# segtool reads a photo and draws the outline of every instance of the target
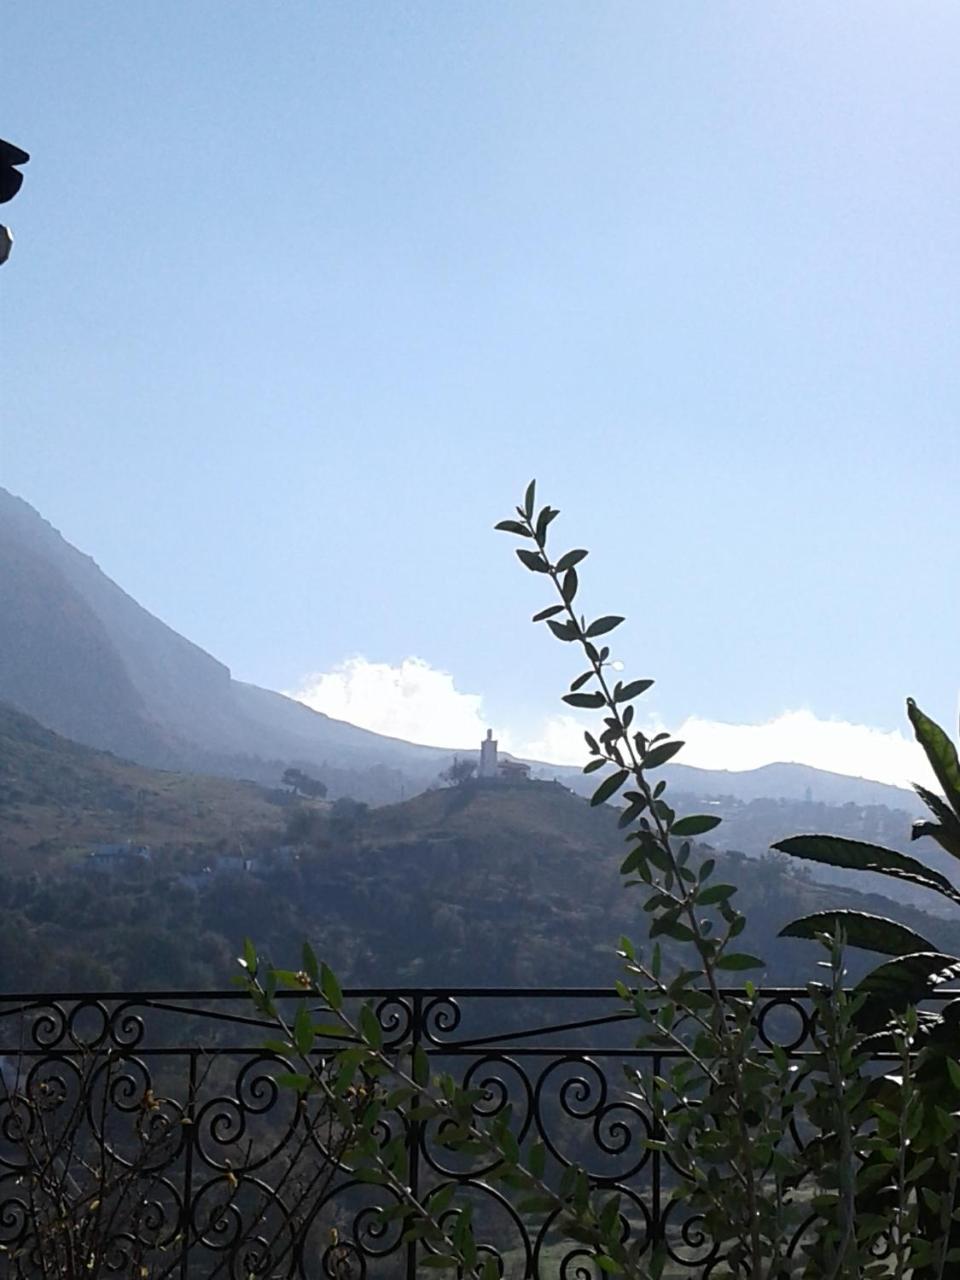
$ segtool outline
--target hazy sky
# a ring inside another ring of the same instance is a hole
[[[22,194],[2,212],[18,239],[0,278],[0,483],[27,499],[147,607],[228,663],[239,677],[289,691],[311,687],[320,704],[440,741],[489,722],[519,747],[565,735],[557,700],[573,670],[570,651],[528,625],[543,592],[492,528],[533,476],[561,512],[557,538],[592,549],[583,574],[587,608],[628,614],[617,649],[631,675],[657,677],[646,711],[665,722],[776,723],[749,741],[781,759],[806,735],[847,755],[900,740],[818,726],[825,719],[899,730],[905,694],[952,724],[958,689],[958,310],[960,306],[960,9],[954,0],[786,0],[776,3],[527,0],[147,3],[5,0],[0,58],[0,133],[33,152]]]

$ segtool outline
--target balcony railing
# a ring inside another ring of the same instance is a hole
[[[0,996],[0,1071],[4,1084],[0,1125],[0,1246],[0,1276],[41,1276],[37,1236],[61,1213],[87,1223],[99,1213],[105,1274],[240,1280],[281,1277],[414,1277],[424,1256],[421,1245],[402,1241],[402,1227],[379,1218],[385,1191],[361,1183],[331,1157],[329,1138],[275,1076],[294,1065],[262,1047],[271,1033],[243,993],[173,992]],[[709,1241],[668,1196],[675,1175],[667,1159],[638,1141],[653,1134],[653,1121],[631,1093],[624,1067],[660,1074],[670,1055],[636,1047],[639,1024],[613,992],[601,989],[455,989],[350,990],[347,1006],[371,1001],[389,1048],[415,1043],[429,1055],[433,1067],[485,1092],[477,1112],[490,1117],[510,1105],[517,1138],[545,1143],[550,1178],[572,1162],[585,1168],[595,1186],[620,1192],[624,1231],[648,1243],[665,1239],[671,1259],[666,1275],[708,1277],[716,1260]],[[594,1274],[588,1251],[562,1241],[550,1221],[523,1219],[481,1169],[439,1145],[429,1126],[392,1114],[386,1122],[402,1126],[409,1185],[422,1200],[454,1180],[473,1204],[478,1236],[499,1256],[504,1277],[558,1277],[581,1280]],[[758,1006],[760,1035],[795,1056],[810,1051],[810,1013],[804,992],[769,989]],[[44,1150],[52,1183],[46,1192],[25,1174]],[[61,1195],[61,1209],[35,1199]]]

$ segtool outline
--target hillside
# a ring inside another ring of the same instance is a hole
[[[94,843],[123,841],[133,838],[142,843],[200,848],[219,846],[242,835],[255,840],[257,833],[279,832],[284,815],[264,789],[254,784],[228,779],[146,769],[59,736],[17,710],[0,703],[0,848],[4,870],[36,868],[51,856],[82,850]]]
[[[376,799],[387,799],[430,783],[450,753],[387,738],[327,717],[277,693],[233,680],[227,667],[151,615],[101,571],[92,559],[73,547],[27,503],[0,488],[0,698],[33,716],[46,726],[86,744],[112,751],[152,766],[195,770],[276,782],[286,762],[313,767],[333,766],[342,785],[346,774],[377,770]],[[349,779],[353,793],[363,790],[363,777]]]
[[[613,808],[596,809],[558,784],[467,785],[424,794],[402,804],[371,810],[356,804],[274,806],[259,788],[231,782],[153,773],[65,742],[7,712],[0,716],[0,839],[6,855],[0,874],[0,980],[7,989],[169,987],[221,987],[229,981],[242,939],[249,935],[278,962],[296,964],[302,939],[307,937],[348,983],[376,985],[589,985],[610,983],[618,971],[613,949],[620,934],[644,938],[643,892],[623,887],[619,869],[625,847]],[[719,876],[736,884],[749,922],[743,945],[770,958],[767,982],[789,984],[806,981],[815,958],[808,943],[777,940],[778,929],[794,916],[841,903],[902,919],[947,948],[960,948],[960,921],[933,919],[907,902],[818,883],[784,859],[718,851]],[[73,859],[19,845],[19,857],[11,857],[10,831],[42,816],[57,839],[69,841],[84,828],[119,837],[128,830],[138,790],[146,791],[145,823],[158,851],[149,863],[95,874]],[[249,867],[231,854],[244,827],[264,835],[244,843]],[[12,725],[18,765],[10,766]],[[45,781],[30,783],[38,766]]]

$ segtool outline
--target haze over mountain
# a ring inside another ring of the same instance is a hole
[[[71,739],[156,767],[223,774],[275,783],[286,764],[295,763],[321,770],[333,794],[345,792],[376,804],[428,787],[453,753],[388,737],[334,719],[280,694],[233,679],[228,667],[151,615],[99,569],[92,559],[72,546],[30,504],[0,488],[0,698]],[[664,772],[674,787],[695,795],[803,799],[832,803],[881,804],[914,812],[918,804],[910,791],[789,763],[738,773],[672,766]],[[537,765],[544,776],[555,776],[581,792],[592,784],[575,768]]]
[[[281,762],[329,763],[350,769],[395,769],[423,785],[436,775],[449,753],[390,739],[327,717],[277,693],[233,680],[227,667],[151,615],[101,571],[92,559],[73,547],[27,503],[0,488],[0,697],[70,738],[157,767],[195,769],[276,780]]]

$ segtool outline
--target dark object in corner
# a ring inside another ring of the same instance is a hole
[[[29,161],[29,154],[13,144],[0,139],[0,203],[4,203],[12,199],[18,193],[23,181],[23,175],[17,166],[22,166]]]

